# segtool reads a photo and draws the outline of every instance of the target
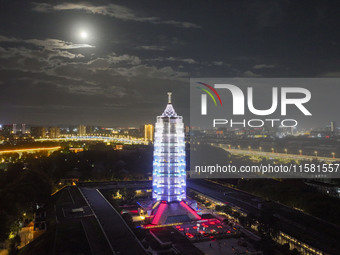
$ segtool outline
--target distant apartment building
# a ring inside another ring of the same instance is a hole
[[[336,130],[336,123],[333,121],[331,121],[330,126],[330,130],[333,134]]]
[[[128,127],[130,128],[120,130],[123,131],[123,134],[133,137],[141,137],[144,135],[140,132],[142,131],[138,128],[132,127]]]
[[[46,130],[47,131],[45,127],[38,126],[34,126],[30,128],[30,132],[32,137],[37,138],[46,138],[46,132],[47,134]]]
[[[95,127],[93,126],[87,126],[86,129],[86,134],[88,134],[93,135],[95,132]]]
[[[84,125],[79,125],[78,128],[78,135],[81,136],[85,136],[86,134],[86,126]]]
[[[154,136],[154,126],[151,124],[146,124],[144,127],[144,137],[145,141],[148,141],[153,142]]]
[[[2,135],[7,138],[14,134],[13,131],[13,125],[16,125],[14,124],[12,125],[3,125],[2,128]]]
[[[49,127],[49,133],[48,131],[49,137],[50,138],[56,138],[60,137],[60,128],[58,127]]]
[[[22,126],[21,130],[22,134],[26,134],[26,124],[22,124]]]
[[[17,132],[17,124],[13,124],[12,130],[12,134],[16,134]]]

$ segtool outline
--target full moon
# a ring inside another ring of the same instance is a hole
[[[86,31],[82,31],[80,34],[80,36],[82,39],[86,39],[88,36],[88,35]]]

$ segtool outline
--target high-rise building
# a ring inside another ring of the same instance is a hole
[[[151,124],[147,124],[145,125],[144,126],[144,137],[145,141],[148,141],[153,142],[154,138],[154,126]]]
[[[35,138],[45,138],[46,136],[46,128],[44,127],[31,127],[30,130],[31,136]]]
[[[335,132],[336,130],[336,123],[333,121],[331,121],[330,126],[330,130],[331,132]]]
[[[13,133],[13,125],[3,125],[2,128],[2,133],[4,137],[9,138]]]
[[[79,125],[78,128],[78,135],[81,136],[85,136],[86,134],[86,126],[84,125]]]
[[[153,173],[153,198],[157,200],[164,200],[168,202],[176,201],[180,201],[186,198],[186,170],[185,153],[184,130],[183,118],[176,113],[171,102],[171,91],[168,94],[168,103],[162,115],[157,117],[157,121],[155,125],[154,150]]]
[[[86,134],[93,135],[94,133],[95,127],[93,126],[87,126],[86,129]]]
[[[22,134],[26,134],[26,124],[22,124],[22,130],[21,128]]]
[[[60,128],[58,127],[50,127],[49,130],[49,138],[56,138],[60,137]]]
[[[13,124],[12,133],[12,134],[16,134],[17,132],[17,124]]]

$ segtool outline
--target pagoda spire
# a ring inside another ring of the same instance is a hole
[[[172,92],[168,92],[167,95],[168,93],[168,103],[162,115],[162,117],[177,117],[177,114],[174,109],[171,101]]]
[[[168,104],[171,104],[171,100],[172,92],[167,92],[168,96]]]

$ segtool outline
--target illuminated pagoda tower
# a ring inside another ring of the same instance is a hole
[[[185,200],[186,194],[185,148],[184,135],[184,125],[182,116],[178,116],[173,107],[171,101],[171,92],[168,92],[168,104],[162,115],[157,117],[157,121],[155,125],[154,150],[153,173],[153,198],[158,201],[163,200],[169,202]]]
[[[200,216],[186,203],[186,169],[185,152],[184,129],[184,125],[182,116],[177,115],[171,101],[172,92],[168,92],[168,103],[162,115],[158,117],[155,125],[154,146],[153,175],[152,193],[154,202],[152,213],[153,218],[151,223],[157,225],[164,224],[168,224],[186,221],[199,220]]]

